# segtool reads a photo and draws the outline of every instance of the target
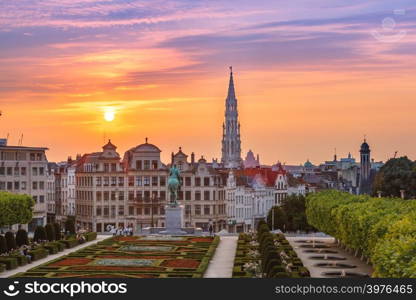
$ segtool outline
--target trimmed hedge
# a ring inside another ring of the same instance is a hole
[[[66,248],[72,248],[80,244],[79,243],[76,239],[69,239],[67,240],[62,240],[58,242],[65,244]]]
[[[46,232],[44,227],[42,226],[37,226],[34,233],[34,241],[38,242],[47,240]]]
[[[55,231],[53,225],[49,223],[45,225],[46,236],[48,241],[54,241],[55,239]]]
[[[17,253],[13,254],[12,254],[7,257],[17,258],[17,262],[19,266],[23,266],[27,264],[28,262],[28,260],[26,256],[21,255]]]
[[[96,239],[97,237],[97,233],[95,232],[89,232],[85,234],[84,235],[86,239],[86,241],[91,241]]]
[[[15,237],[13,232],[9,231],[7,232],[6,232],[5,236],[7,248],[8,251],[10,251],[17,248]]]
[[[23,229],[19,229],[16,234],[16,243],[18,247],[25,245],[29,245],[29,241],[27,231]]]
[[[334,237],[347,247],[360,253],[371,261],[375,270],[373,277],[416,278],[416,200],[405,200],[394,198],[374,198],[362,195],[355,195],[331,190],[308,195],[306,212],[309,223],[316,228]]]
[[[19,264],[17,258],[12,257],[8,257],[6,256],[4,257],[0,257],[0,263],[5,265],[7,270],[11,270],[17,268]]]
[[[0,273],[6,270],[6,268],[5,264],[1,263],[0,264]]]
[[[37,260],[44,258],[48,256],[48,250],[45,249],[41,247],[39,247],[33,250],[28,251],[28,253],[31,257],[33,262],[34,261]]]

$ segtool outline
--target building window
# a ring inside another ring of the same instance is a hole
[[[109,177],[105,176],[107,177],[104,177],[104,186],[109,186]]]
[[[132,216],[134,215],[134,207],[133,206],[129,206],[129,215]]]
[[[156,170],[157,168],[158,170],[158,161],[156,160],[152,160],[152,169]]]
[[[201,205],[195,205],[195,215],[201,215]]]
[[[191,177],[185,177],[185,186],[191,186]]]
[[[32,182],[32,188],[33,190],[37,190],[38,188],[38,182],[34,181],[36,182]]]
[[[97,216],[101,216],[102,212],[101,206],[97,206],[96,210],[96,214]]]
[[[5,175],[5,167],[0,167],[0,175]]]
[[[19,183],[20,182],[16,181],[14,183],[14,190],[19,190]]]
[[[129,176],[128,179],[128,185],[130,186],[134,186],[134,176]]]
[[[103,197],[104,201],[108,201],[109,199],[109,192],[108,191],[104,191],[103,193]]]
[[[119,197],[118,200],[120,201],[124,201],[124,192],[122,191],[120,191],[118,197]]]
[[[184,193],[182,192],[184,191],[179,191],[178,194],[178,200],[183,200]]]
[[[40,190],[44,190],[44,182],[42,181],[40,182],[39,183],[39,188]]]
[[[111,170],[112,172],[116,172],[117,171],[117,167],[116,163],[112,163],[111,166]]]
[[[96,194],[96,199],[97,201],[101,201],[102,199],[102,195],[101,191],[97,191]]]
[[[144,212],[145,215],[150,215],[150,207],[145,207]]]
[[[209,186],[210,184],[210,178],[209,177],[205,177],[204,180],[204,186]]]
[[[148,160],[144,160],[144,168],[145,170],[149,170],[150,168],[150,161]]]
[[[195,186],[201,186],[201,178],[199,177],[195,177]]]
[[[115,201],[116,199],[116,192],[115,191],[111,191],[111,200]]]
[[[211,200],[210,197],[210,191],[204,191],[204,200]]]
[[[123,185],[124,187],[124,177],[118,177],[118,186],[122,187]]]
[[[96,186],[101,186],[102,184],[102,178],[100,177],[96,177]]]
[[[136,163],[136,169],[138,170],[142,170],[142,161],[141,160],[137,160]]]
[[[185,205],[185,213],[188,217],[191,213],[191,205]]]
[[[160,200],[165,201],[166,199],[166,192],[164,191],[160,191]]]
[[[124,206],[123,205],[119,205],[118,214],[120,216],[124,216]]]
[[[199,191],[195,191],[195,200],[197,201],[201,200],[201,192]]]
[[[190,201],[191,199],[191,191],[185,191],[185,200],[186,200]]]
[[[134,191],[129,191],[128,196],[128,200],[130,201],[134,201]]]
[[[105,206],[103,212],[104,217],[108,217],[109,215],[109,207],[107,206]]]
[[[204,215],[210,215],[210,206],[208,205],[204,205]]]
[[[166,186],[166,177],[164,176],[160,176],[159,178],[159,182],[160,186]]]
[[[142,186],[142,176],[137,176],[136,178],[136,182],[137,186]]]
[[[43,176],[44,174],[44,169],[45,168],[41,167],[39,169],[39,175]]]
[[[152,186],[158,186],[158,177],[157,176],[153,176],[152,179]]]
[[[150,177],[148,176],[144,176],[144,181],[143,179],[144,183],[144,186],[150,186]]]
[[[11,191],[12,189],[13,191],[13,182],[7,182],[7,190]]]
[[[115,176],[111,177],[111,186],[116,186],[117,184],[117,177],[113,177]]]
[[[24,181],[22,182],[21,183],[21,188],[22,190],[26,190],[27,183]]]

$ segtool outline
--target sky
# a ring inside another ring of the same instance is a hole
[[[120,154],[148,139],[162,150],[162,160],[169,162],[170,153],[181,147],[185,153],[220,159],[222,126],[229,74],[228,66],[233,66],[241,129],[243,159],[249,149],[259,156],[262,164],[281,162],[298,165],[309,159],[315,164],[332,158],[336,149],[338,157],[346,157],[349,151],[356,159],[365,134],[375,160],[385,160],[397,153],[416,159],[415,125],[416,7],[414,0],[300,0],[294,1],[284,0],[202,0],[144,1],[132,0],[0,0],[0,137],[9,136],[9,144],[17,145],[22,133],[24,146],[46,146],[49,161],[63,161],[69,156],[98,151],[110,137]]]

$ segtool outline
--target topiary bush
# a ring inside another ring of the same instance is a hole
[[[49,223],[45,226],[46,236],[48,241],[54,241],[55,239],[55,231],[53,225]]]
[[[29,245],[28,235],[25,229],[19,229],[16,234],[16,243],[18,247],[21,247],[23,245]]]
[[[45,241],[47,238],[45,228],[42,226],[37,226],[34,233],[34,241],[36,242]]]
[[[69,232],[71,234],[75,234],[76,232],[75,227],[75,223],[73,218],[68,218],[65,222],[65,232]]]
[[[15,237],[14,233],[10,231],[6,232],[5,236],[7,248],[8,251],[10,251],[17,248]]]
[[[57,240],[57,241],[61,239],[61,227],[59,223],[53,223],[53,225],[55,233],[55,240]]]
[[[6,253],[7,251],[7,245],[6,240],[4,236],[0,235],[0,254]]]

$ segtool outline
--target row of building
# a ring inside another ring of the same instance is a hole
[[[169,197],[167,183],[169,168],[174,164],[180,169],[183,182],[179,195],[179,202],[185,207],[185,226],[208,229],[209,224],[213,224],[216,231],[225,229],[230,232],[249,231],[261,219],[265,218],[272,206],[280,205],[287,196],[293,194],[301,195],[323,189],[335,188],[355,193],[368,193],[377,164],[370,160],[370,149],[365,140],[360,150],[361,160],[358,164],[349,154],[348,159],[335,160],[316,166],[308,161],[302,166],[290,166],[279,163],[270,166],[260,164],[259,156],[255,157],[250,149],[245,159],[241,158],[240,124],[238,120],[238,109],[234,86],[233,73],[231,68],[227,97],[225,103],[225,116],[221,146],[222,154],[221,161],[213,160],[209,163],[203,156],[196,160],[194,152],[187,156],[180,147],[176,153],[172,153],[170,163],[161,162],[161,150],[146,139],[144,143],[130,149],[120,156],[115,145],[110,140],[102,147],[102,151],[80,155],[59,163],[48,163],[44,147],[9,146],[6,139],[0,140],[0,189],[15,193],[31,195],[35,201],[33,219],[28,225],[28,229],[32,232],[37,225],[43,225],[48,222],[64,222],[68,216],[74,216],[78,227],[99,232],[107,231],[110,226],[131,226],[138,232],[148,226],[165,227],[164,209]]]

